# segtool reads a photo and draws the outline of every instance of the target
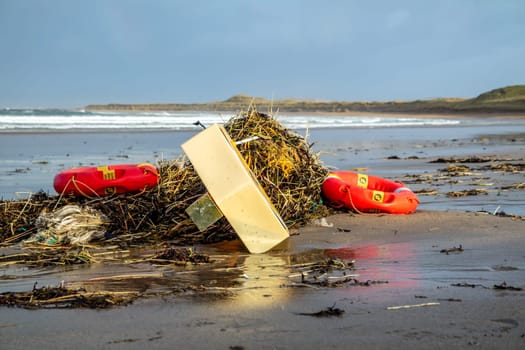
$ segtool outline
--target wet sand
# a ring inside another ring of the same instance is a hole
[[[525,255],[525,221],[473,213],[420,212],[406,216],[371,215],[355,216],[340,214],[326,219],[333,227],[307,226],[271,253],[249,256],[237,241],[215,246],[196,247],[199,251],[208,253],[218,262],[206,267],[207,273],[198,273],[198,283],[206,288],[182,291],[172,285],[173,292],[163,296],[139,299],[130,306],[107,310],[29,310],[2,307],[0,315],[0,333],[3,349],[60,349],[82,344],[82,348],[124,348],[128,349],[201,348],[230,349],[347,348],[388,349],[401,346],[422,349],[474,347],[484,349],[517,349],[525,346],[525,310],[521,307],[525,300],[525,290],[497,289],[493,286],[525,287]],[[355,260],[355,278],[361,281],[374,281],[368,286],[349,284],[336,287],[303,286],[291,267],[329,257]],[[182,284],[196,266],[178,270],[164,269],[164,275]],[[140,282],[142,290],[159,289],[155,279],[144,277]],[[313,314],[331,308],[344,311],[338,316],[317,317]],[[460,246],[464,251],[447,254],[440,251]],[[100,271],[91,273],[100,277]]]
[[[522,122],[514,126],[477,128],[434,128],[335,130],[311,131],[310,138],[323,153],[324,162],[340,169],[359,169],[381,176],[403,180],[414,190],[434,189],[438,193],[420,196],[421,202],[418,212],[405,216],[340,214],[326,218],[326,226],[310,225],[302,228],[277,248],[266,254],[250,255],[238,241],[191,248],[211,256],[212,264],[160,267],[142,263],[128,264],[122,256],[113,263],[67,268],[54,267],[29,269],[10,266],[0,270],[0,291],[28,291],[37,281],[39,286],[64,284],[96,289],[139,291],[143,296],[130,305],[106,310],[29,310],[1,307],[0,312],[1,349],[58,349],[81,345],[85,349],[103,348],[152,349],[206,347],[220,349],[356,348],[383,349],[398,347],[425,349],[446,348],[515,349],[525,347],[525,258],[525,222],[522,218],[500,217],[491,214],[503,211],[510,214],[524,215],[523,189],[502,187],[523,182],[523,171],[483,170],[481,166],[505,162],[523,164],[525,140]],[[183,133],[103,135],[86,133],[81,135],[60,135],[60,141],[71,146],[67,150],[48,134],[0,138],[2,145],[18,151],[2,153],[2,180],[18,179],[2,189],[3,195],[23,190],[36,191],[45,186],[50,191],[49,181],[57,170],[82,163],[155,161],[159,157],[171,158],[178,154]],[[305,282],[310,276],[298,267],[323,262],[327,259],[355,260],[354,268],[345,271],[346,276],[327,274],[319,278],[348,278],[347,282],[329,287]],[[439,158],[468,157],[491,157],[487,163],[465,163],[470,167],[466,174],[442,172],[449,164],[429,163]],[[487,194],[448,198],[447,193],[471,188],[488,189]],[[19,166],[29,168],[27,172],[8,174]],[[422,179],[431,174],[427,182],[416,182],[410,175]],[[37,150],[30,139],[41,145]]]

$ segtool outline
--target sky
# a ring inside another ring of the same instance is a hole
[[[91,104],[120,103],[192,103],[224,100],[236,94],[243,94],[275,100],[289,98],[341,101],[386,101],[454,97],[470,98],[495,88],[525,83],[525,0],[325,0],[216,0],[0,0],[0,107],[76,108]]]

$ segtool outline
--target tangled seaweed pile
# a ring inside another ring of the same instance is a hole
[[[51,308],[81,308],[104,309],[116,306],[129,304],[138,297],[138,293],[126,292],[89,292],[83,289],[70,289],[63,286],[53,287],[45,287],[37,288],[36,282],[32,291],[26,292],[8,292],[0,294],[0,305],[16,307],[20,307],[28,309]]]
[[[282,127],[280,123],[269,116],[252,111],[232,119],[224,126],[233,140],[242,140],[257,136],[257,141],[243,143],[239,146],[241,154],[287,225],[291,227],[298,226],[327,214],[326,209],[322,204],[321,197],[321,186],[329,171],[322,165],[317,155],[311,152],[311,147],[305,138]]]
[[[155,188],[139,194],[116,195],[93,198],[80,198],[61,196],[49,196],[44,193],[38,193],[28,200],[20,201],[0,201],[0,242],[12,243],[27,239],[38,232],[38,218],[68,205],[73,205],[98,211],[106,219],[103,223],[105,234],[102,240],[124,244],[156,242],[167,240],[172,240],[182,243],[205,243],[230,239],[235,237],[231,227],[224,218],[202,232],[198,230],[185,211],[189,205],[206,193],[206,189],[186,157],[159,163],[159,185]],[[322,205],[320,187],[328,171],[321,163],[317,155],[313,154],[305,138],[286,129],[274,118],[251,109],[231,118],[224,126],[234,141],[252,139],[239,145],[239,150],[284,221],[290,228],[298,226],[327,214],[327,208]]]

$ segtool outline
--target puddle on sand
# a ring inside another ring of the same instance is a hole
[[[285,300],[301,290],[348,286],[359,287],[365,282],[413,284],[411,268],[404,266],[406,273],[393,275],[389,264],[400,266],[399,258],[410,254],[410,246],[399,246],[392,250],[387,246],[374,246],[374,245],[323,250],[312,250],[292,255],[285,250],[264,254],[250,254],[244,251],[239,241],[215,246],[201,246],[195,249],[201,254],[210,256],[210,263],[157,265],[140,258],[152,251],[138,250],[126,253],[104,254],[105,260],[101,262],[82,265],[43,267],[30,267],[19,264],[13,265],[0,265],[0,293],[8,292],[24,292],[31,291],[37,282],[37,287],[64,285],[69,288],[81,288],[87,291],[138,292],[144,297],[172,297],[187,296],[204,300],[227,299],[241,305],[257,307],[280,300]]]
[[[468,258],[471,253],[467,249],[459,259],[439,252],[440,248],[425,243],[357,244],[350,246],[328,249],[312,249],[292,255],[285,249],[265,254],[248,254],[237,241],[219,245],[193,247],[195,251],[209,256],[210,263],[176,265],[156,265],[139,258],[146,255],[146,250],[131,251],[127,254],[116,254],[103,262],[65,267],[44,267],[32,268],[20,265],[0,266],[0,293],[30,291],[37,282],[39,287],[64,285],[71,288],[82,288],[88,291],[138,292],[142,297],[185,298],[200,301],[225,301],[246,307],[258,308],[277,302],[284,302],[298,294],[325,288],[338,288],[338,294],[342,297],[352,297],[382,291],[383,297],[390,293],[413,293],[417,290],[428,289],[472,279],[472,269],[476,267],[476,282],[486,280],[488,285],[503,273],[510,274],[520,273],[524,268],[518,267],[501,269],[489,268],[479,270],[479,260]]]

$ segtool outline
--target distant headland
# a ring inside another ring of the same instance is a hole
[[[86,106],[85,110],[100,111],[125,111],[136,112],[159,111],[176,112],[189,111],[234,112],[254,106],[261,111],[268,109],[282,113],[369,113],[438,114],[445,115],[492,114],[525,116],[525,85],[515,85],[496,89],[483,93],[476,97],[468,99],[456,98],[440,98],[424,100],[376,102],[323,101],[293,99],[271,100],[243,95],[237,95],[223,101],[203,103],[123,104],[116,103],[99,105],[95,104]]]

